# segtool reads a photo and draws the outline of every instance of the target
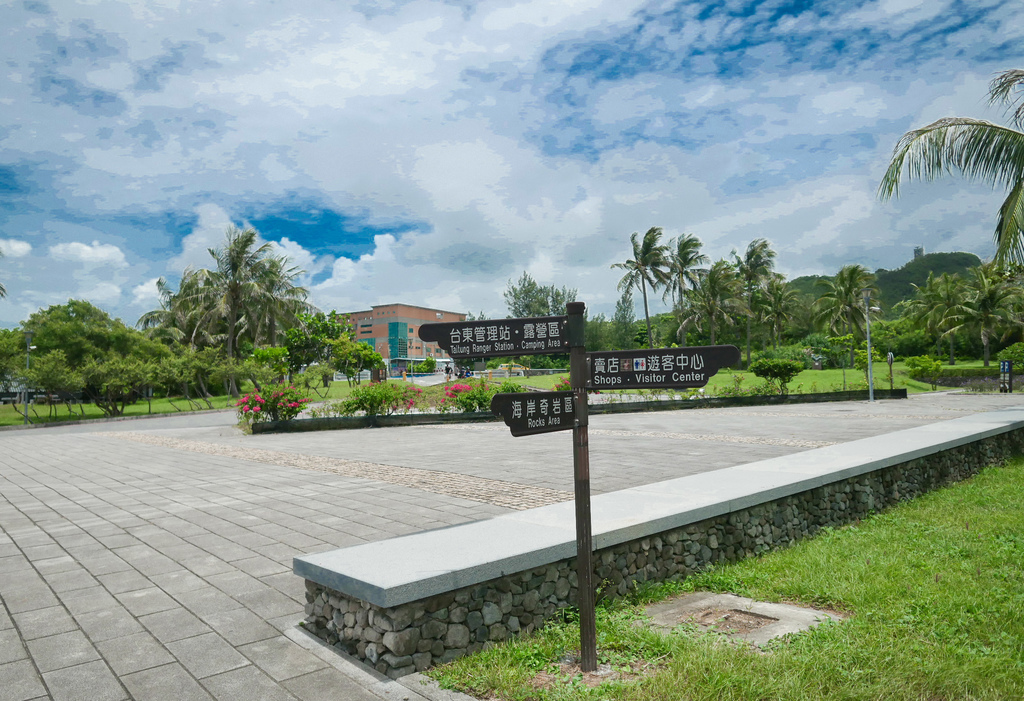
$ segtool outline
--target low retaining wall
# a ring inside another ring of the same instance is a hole
[[[690,409],[789,404],[817,403],[839,401],[865,401],[870,397],[867,390],[765,396],[713,397],[697,400],[660,400],[656,401],[595,403],[589,405],[589,414],[633,413]],[[442,414],[398,414],[383,416],[334,417],[258,423],[252,425],[252,433],[297,432],[455,423],[468,423],[501,420],[490,411]],[[907,389],[875,389],[875,399],[907,399]]]
[[[595,572],[600,596],[621,596],[639,582],[679,579],[714,564],[739,560],[813,536],[822,528],[845,525],[884,508],[970,476],[986,466],[1024,452],[1024,412],[1013,412],[1008,421],[972,422],[970,417],[855,442],[595,497]],[[294,572],[306,578],[306,629],[342,652],[350,653],[393,679],[456,658],[536,627],[576,601],[575,542],[565,540],[573,525],[571,502],[480,522],[295,559]],[[468,566],[473,551],[487,554],[484,559]],[[823,469],[819,460],[836,463]],[[716,479],[729,481],[716,487]]]

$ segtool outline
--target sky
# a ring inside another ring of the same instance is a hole
[[[986,103],[987,84],[998,71],[1024,67],[1024,15],[1018,0],[852,0],[702,1],[572,0],[219,2],[215,0],[0,0],[0,281],[9,293],[0,303],[0,326],[15,327],[38,308],[84,298],[130,324],[158,305],[156,279],[176,285],[186,267],[207,268],[229,225],[253,227],[300,270],[312,302],[323,310],[355,311],[377,304],[406,303],[498,317],[506,314],[503,289],[526,270],[540,283],[575,288],[593,313],[612,313],[621,272],[610,267],[630,257],[629,234],[660,225],[666,240],[686,232],[698,236],[711,259],[726,257],[758,237],[767,238],[778,253],[777,269],[787,275],[832,274],[847,262],[895,269],[911,258],[914,247],[991,256],[996,213],[1004,193],[956,177],[907,185],[897,200],[880,202],[875,192],[900,135],[945,116],[971,116],[1002,122],[1006,115]],[[656,294],[651,310],[666,309]]]

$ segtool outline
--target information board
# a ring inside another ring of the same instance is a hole
[[[431,323],[421,325],[418,331],[419,338],[428,342],[435,342],[454,359],[494,357],[505,357],[568,352],[568,338],[566,332],[567,316],[552,316],[550,317],[520,318],[444,323]]]
[[[740,358],[740,350],[734,345],[718,345],[712,346],[596,352],[589,354],[587,389],[632,389],[665,388],[685,389],[702,387],[722,368],[736,364]]]
[[[511,431],[512,436],[523,436],[570,429],[574,427],[576,413],[575,409],[574,394],[570,392],[497,393],[491,400],[491,409],[494,414],[502,418]]]

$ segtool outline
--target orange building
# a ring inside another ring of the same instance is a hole
[[[454,322],[467,320],[465,314],[403,304],[374,305],[371,310],[352,312],[348,314],[353,327],[356,340],[371,345],[384,358],[392,372],[400,372],[412,364],[421,362],[430,356],[440,363],[451,359],[436,343],[421,341],[417,334],[420,324],[432,322]]]

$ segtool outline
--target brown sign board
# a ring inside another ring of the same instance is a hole
[[[501,319],[446,323],[431,323],[421,325],[417,333],[422,341],[435,342],[454,359],[494,357],[505,357],[540,354],[568,353],[567,316],[546,317]]]
[[[502,419],[511,430],[511,434],[516,437],[556,431],[572,429],[575,423],[575,395],[571,392],[547,392],[501,393],[495,394],[491,402],[491,411]]]
[[[588,374],[586,388],[591,389],[644,389],[653,388],[686,389],[703,387],[722,368],[736,364],[740,358],[740,350],[734,345],[717,345],[713,346],[594,352],[588,354]]]

